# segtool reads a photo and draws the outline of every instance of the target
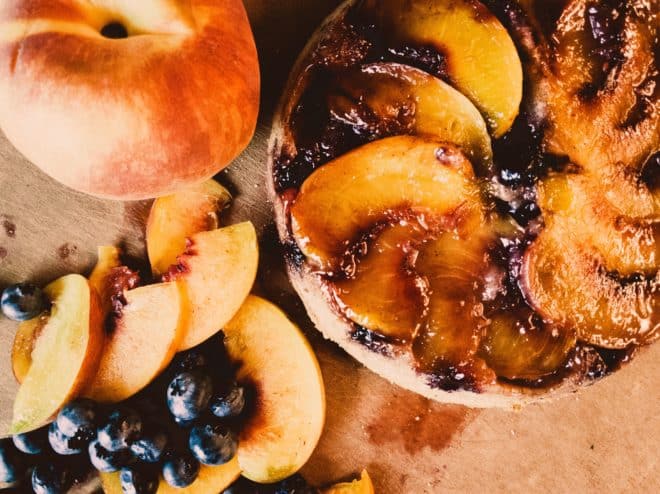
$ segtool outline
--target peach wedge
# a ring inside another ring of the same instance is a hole
[[[167,281],[177,281],[181,289],[183,308],[189,315],[180,349],[186,349],[194,347],[220,331],[224,326],[236,313],[251,290],[255,280],[258,266],[258,246],[256,232],[251,222],[245,222],[220,229],[196,234],[190,238],[188,250],[178,258],[178,264],[170,268],[170,272],[163,278]]]
[[[123,295],[126,302],[119,314],[111,314],[109,332],[96,375],[89,384],[83,395],[100,402],[118,402],[126,399],[143,389],[170,363],[180,344],[185,324],[185,316],[181,311],[180,291],[175,283],[162,283],[125,291]]]
[[[406,114],[404,125],[410,125],[412,131],[417,135],[426,135],[458,145],[462,149],[473,164],[485,172],[492,168],[492,157],[491,141],[486,123],[478,110],[467,97],[441,80],[413,67],[395,63],[376,63],[363,66],[347,74],[343,74],[336,82],[339,92],[330,96],[330,108],[334,116],[357,127],[361,124],[360,111],[357,106],[368,108],[381,122],[398,121]]]
[[[384,139],[365,145],[340,157],[318,169],[305,181],[291,209],[292,228],[301,250],[322,269],[330,271],[337,268],[338,260],[345,254],[346,248],[376,224],[390,220],[398,212],[409,212],[431,218],[455,213],[464,203],[480,203],[479,189],[474,186],[472,165],[455,146],[432,139],[409,136],[398,136]]]
[[[186,239],[199,232],[217,229],[219,225],[218,213],[227,207],[232,199],[230,193],[213,179],[187,188],[172,195],[162,197],[155,200],[151,209],[146,228],[146,240],[149,258],[154,274],[164,274],[172,264],[176,264],[176,258],[186,250]]]
[[[322,491],[322,494],[374,494],[374,487],[370,477],[367,471],[363,469],[359,480],[354,480],[351,482],[345,482],[334,485]]]
[[[67,275],[48,285],[45,289],[46,294],[53,303],[46,323],[40,331],[30,355],[31,363],[17,394],[14,404],[11,434],[23,433],[38,428],[50,420],[66,402],[77,395],[94,375],[102,349],[104,338],[100,305],[98,297],[85,278],[79,275]]]
[[[240,468],[235,457],[232,461],[220,466],[209,466],[201,465],[198,477],[192,484],[184,489],[175,488],[167,484],[161,477],[156,493],[159,494],[174,494],[182,492],[189,494],[200,494],[221,493],[237,480],[240,475]],[[100,473],[104,494],[123,494],[119,477],[119,472],[113,473]]]
[[[449,79],[455,87],[472,101],[485,117],[494,136],[499,138],[509,129],[518,113],[522,97],[523,79],[521,62],[514,44],[507,31],[494,15],[480,2],[473,0],[365,0],[363,8],[392,39],[395,43],[431,46],[445,57]]]
[[[243,476],[260,483],[272,483],[283,479],[297,472],[306,462],[318,443],[325,420],[325,397],[323,381],[318,363],[311,347],[299,329],[274,305],[256,296],[249,296],[237,314],[225,327],[225,344],[231,359],[242,363],[237,375],[240,381],[255,384],[255,413],[250,416],[240,434],[238,460]]]

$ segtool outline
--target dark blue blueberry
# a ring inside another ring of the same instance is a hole
[[[274,485],[274,494],[312,494],[316,491],[309,486],[309,485],[301,475],[296,474]]]
[[[101,446],[107,450],[112,452],[122,450],[129,448],[131,443],[139,438],[142,431],[142,420],[136,412],[127,408],[119,408],[112,411],[109,415],[106,423],[98,429],[98,440]]]
[[[174,421],[178,427],[185,429],[191,428],[194,424],[195,425],[196,420],[195,419],[189,420],[182,419],[177,417],[174,417]]]
[[[96,432],[98,416],[98,407],[96,403],[90,400],[84,399],[80,399],[67,404],[59,413],[56,419],[58,429],[65,435],[71,437],[77,437],[81,439],[91,440],[94,436]]]
[[[91,463],[99,472],[104,472],[106,473],[115,472],[128,465],[132,458],[129,450],[127,449],[112,452],[107,450],[97,440],[90,442],[88,450]]]
[[[270,486],[266,486],[252,482],[244,477],[239,477],[239,479],[221,493],[224,494],[272,494],[272,489]]]
[[[86,446],[87,442],[77,438],[64,435],[57,426],[57,422],[53,422],[49,427],[48,432],[48,440],[51,447],[57,454],[67,456],[82,453]]]
[[[33,469],[31,478],[32,488],[35,494],[62,494],[68,491],[71,483],[69,472],[64,468],[48,463],[38,465]]]
[[[18,450],[26,454],[32,455],[36,455],[47,451],[49,446],[48,431],[47,426],[33,431],[12,436],[13,443]]]
[[[122,492],[125,494],[153,494],[157,492],[159,481],[159,476],[157,470],[146,468],[131,467],[122,469],[120,475],[120,481]]]
[[[207,424],[193,427],[189,436],[189,448],[197,460],[206,465],[221,465],[226,463],[232,459],[236,453],[238,445],[238,440],[235,433],[227,428],[219,424]]]
[[[0,307],[4,315],[8,318],[15,321],[24,321],[32,319],[38,316],[48,308],[48,301],[45,295],[41,289],[31,284],[17,284],[6,288],[2,293],[0,300]]]
[[[191,371],[200,370],[204,369],[207,365],[207,360],[205,356],[200,351],[196,350],[191,350],[181,355],[177,366],[180,371]]]
[[[187,450],[186,452],[174,453],[164,462],[162,469],[162,474],[165,481],[173,487],[181,488],[186,487],[193,483],[198,476],[200,467],[199,463]]]
[[[140,460],[149,463],[155,463],[160,460],[165,450],[167,443],[167,435],[162,431],[155,428],[148,428],[143,431],[141,437],[131,444],[130,449],[133,455]]]
[[[214,415],[220,418],[224,418],[235,417],[241,414],[245,406],[245,391],[242,386],[234,385],[230,389],[223,393],[216,395],[211,402],[211,410]]]
[[[212,381],[210,377],[198,371],[192,371],[179,373],[170,383],[167,390],[167,404],[170,411],[174,418],[186,421],[196,420],[206,409],[212,396],[213,388]]]
[[[20,453],[14,445],[10,438],[0,439],[0,483],[12,484],[19,481],[25,472],[25,468],[23,460]]]

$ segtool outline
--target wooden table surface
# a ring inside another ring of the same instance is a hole
[[[318,447],[302,474],[318,485],[349,476],[366,467],[372,476],[378,493],[507,492],[660,492],[660,392],[656,381],[660,375],[660,343],[641,354],[634,363],[615,375],[575,395],[556,401],[527,407],[521,411],[479,410],[436,404],[387,383],[358,364],[314,330],[286,280],[264,187],[265,147],[274,105],[294,58],[319,21],[339,2],[328,0],[272,1],[246,0],[259,46],[263,77],[263,103],[259,129],[251,146],[219,179],[237,195],[227,221],[251,219],[260,231],[262,258],[258,289],[272,300],[282,305],[307,333],[318,354],[326,383],[328,410],[326,429]],[[131,254],[144,257],[144,221],[150,203],[118,203],[89,198],[58,185],[30,164],[0,135],[0,286],[24,280],[42,283],[69,272],[88,273],[95,262],[96,245],[123,243]],[[0,318],[0,430],[6,430],[16,386],[10,370],[9,355],[15,324]]]

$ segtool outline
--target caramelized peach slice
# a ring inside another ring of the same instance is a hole
[[[96,375],[89,383],[84,395],[98,402],[118,402],[126,399],[143,389],[169,364],[180,345],[185,325],[185,314],[182,315],[179,288],[173,283],[163,283],[138,288],[124,292],[125,303],[120,313],[112,315],[111,331],[107,338]]]
[[[318,443],[325,420],[325,397],[323,380],[314,352],[300,330],[275,306],[259,297],[249,296],[237,314],[225,327],[226,347],[231,359],[242,363],[237,378],[254,384],[256,393],[254,410],[240,433],[238,460],[244,476],[256,482],[269,483],[281,480],[297,472],[307,461]]]
[[[219,225],[218,213],[229,205],[232,198],[229,192],[214,180],[210,180],[194,185],[172,195],[162,197],[155,200],[152,206],[146,228],[146,240],[149,258],[154,274],[164,274],[172,264],[176,263],[177,256],[183,253],[186,248],[186,239],[197,233],[216,229]]]
[[[348,153],[316,170],[304,183],[291,209],[292,228],[301,249],[321,270],[330,271],[338,269],[347,248],[378,223],[391,221],[398,211],[409,211],[428,220],[453,214],[465,203],[478,202],[480,193],[473,180],[473,172],[470,163],[455,146],[420,137],[398,136],[373,142]]]
[[[367,471],[363,469],[359,480],[354,480],[351,482],[347,482],[336,484],[327,489],[323,490],[321,494],[374,494],[374,487]]]
[[[458,145],[462,149],[473,164],[478,165],[481,170],[487,171],[492,168],[492,156],[491,141],[485,121],[475,106],[463,95],[441,80],[413,67],[392,63],[378,63],[364,66],[350,73],[341,75],[336,82],[337,92],[330,95],[329,108],[335,117],[358,128],[365,123],[360,116],[366,111],[378,120],[378,125],[409,128],[412,133],[419,135],[427,135]]]
[[[240,468],[236,457],[229,462],[220,466],[211,466],[201,465],[197,480],[184,489],[187,494],[199,494],[222,493],[240,477]],[[114,473],[100,473],[103,490],[104,494],[124,494],[121,487],[119,471]],[[179,488],[175,488],[171,486],[161,478],[156,493],[159,494],[173,494],[185,491]]]
[[[384,229],[368,247],[368,252],[357,264],[354,275],[347,279],[336,281],[331,284],[338,302],[348,317],[359,325],[385,336],[398,340],[402,343],[410,342],[423,321],[427,303],[423,280],[414,270],[414,261],[419,243],[430,234],[415,219],[411,221],[404,221]]]
[[[389,34],[394,42],[404,45],[432,46],[445,58],[447,77],[458,90],[470,99],[484,115],[491,131],[495,137],[502,136],[511,126],[518,113],[522,97],[523,80],[521,63],[515,46],[507,31],[496,18],[484,5],[474,0],[366,0],[363,7],[368,16],[374,19],[384,32]]]
[[[164,277],[166,281],[177,281],[182,291],[182,310],[189,314],[180,350],[194,347],[220,331],[229,320],[235,315],[250,292],[255,281],[258,264],[258,246],[256,232],[250,221],[220,229],[196,234],[190,240],[190,244],[185,253],[178,258],[178,264],[172,267],[169,274]]]
[[[545,134],[548,147],[551,152],[569,157],[571,161],[592,172],[598,174],[612,166],[625,166],[637,171],[645,160],[660,147],[660,108],[658,68],[658,38],[657,3],[639,1],[627,2],[625,11],[585,0],[571,0],[563,11],[551,39],[553,72],[543,86],[542,94],[547,103],[549,127]],[[590,15],[596,15],[599,8],[610,19],[607,26]],[[606,41],[617,36],[618,42]],[[604,36],[600,45],[597,36]],[[598,31],[591,31],[594,25],[598,26]]]
[[[660,333],[660,323],[658,307],[660,300],[660,274],[657,269],[659,250],[660,230],[657,220],[627,217],[617,206],[598,194],[602,187],[581,176],[550,177],[541,185],[539,191],[539,202],[544,214],[546,228],[525,255],[522,283],[529,301],[545,318],[560,326],[575,328],[580,339],[596,345],[612,348],[622,348],[632,343],[642,344],[657,338]]]
[[[461,228],[443,233],[423,246],[420,251],[415,270],[424,276],[428,284],[429,308],[427,321],[420,331],[414,344],[413,349],[420,370],[424,372],[446,374],[454,379],[461,374],[483,372],[481,363],[474,368],[462,369],[465,363],[472,361],[477,350],[481,333],[487,322],[483,315],[483,308],[479,299],[480,287],[489,262],[487,251],[491,236],[479,230],[486,226],[473,221],[467,223]],[[493,376],[482,375],[488,379]]]
[[[64,404],[79,393],[93,376],[96,370],[104,339],[100,304],[96,292],[91,289],[86,279],[79,275],[68,275],[53,282],[44,289],[52,304],[48,320],[39,333],[31,353],[31,363],[17,394],[14,405],[11,433],[16,434],[26,432],[40,427],[53,417]]]
[[[479,355],[498,376],[515,380],[536,380],[553,373],[560,369],[567,361],[570,353],[576,342],[576,336],[574,331],[557,328],[544,324],[536,318],[531,310],[521,310],[514,312],[499,313],[492,317],[484,338],[481,343]]]

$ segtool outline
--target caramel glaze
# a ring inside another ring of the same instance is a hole
[[[305,86],[297,101],[284,116],[287,136],[275,149],[273,172],[275,189],[288,210],[303,182],[320,166],[349,151],[369,142],[391,136],[412,133],[405,111],[400,112],[401,118],[383,123],[358,103],[360,127],[348,125],[333,116],[330,102],[336,90],[333,81],[348,70],[367,63],[384,62],[403,63],[423,70],[449,83],[445,55],[430,46],[389,46],[372,21],[364,16],[359,4],[347,10],[341,19],[330,26],[312,54],[303,75]],[[506,217],[513,218],[521,228],[516,233],[502,236],[489,254],[497,272],[503,273],[495,294],[483,301],[485,318],[499,313],[521,310],[531,311],[519,286],[519,277],[522,255],[543,227],[541,212],[536,201],[535,182],[552,170],[560,170],[569,167],[567,157],[545,154],[542,144],[545,126],[544,116],[532,105],[531,80],[540,61],[538,32],[551,33],[567,1],[538,2],[538,16],[530,18],[518,3],[508,0],[485,0],[484,2],[510,32],[525,66],[525,93],[521,112],[508,133],[493,142],[495,170],[493,175],[479,177],[485,183],[496,184],[490,209]],[[509,379],[498,377],[498,382],[522,389],[546,389],[558,385],[569,375],[577,376],[579,382],[588,383],[607,375],[632,358],[636,350],[634,346],[621,350],[608,350],[577,342],[562,367],[538,379]],[[585,98],[602,86],[608,73],[617,69],[620,56],[619,25],[607,17],[603,7],[594,10],[592,24],[597,49],[595,53],[603,67],[603,75],[583,90]],[[426,375],[429,386],[447,390],[465,389],[479,391],[479,382],[475,376],[464,376],[464,369],[459,370],[447,368]],[[397,353],[396,341],[349,321],[353,326],[351,338],[373,351],[389,357]],[[283,241],[285,259],[292,269],[301,269],[306,260],[289,229],[289,235]],[[656,153],[645,167],[647,181],[657,181],[660,158]],[[621,8],[622,2],[612,0],[604,3],[612,9]],[[342,309],[334,300],[336,312],[342,313]],[[328,288],[333,279],[326,277]]]

